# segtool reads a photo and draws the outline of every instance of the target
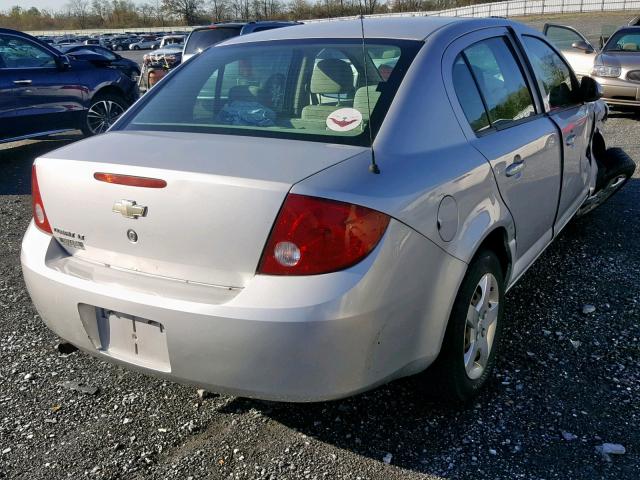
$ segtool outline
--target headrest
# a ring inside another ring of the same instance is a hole
[[[320,94],[334,94],[347,93],[353,90],[353,71],[348,63],[339,59],[323,59],[318,62],[314,68],[311,78],[310,87],[311,93]]]
[[[638,51],[638,44],[634,43],[626,43],[621,47],[626,51]]]
[[[359,111],[363,116],[364,118],[368,118],[369,112],[369,105],[372,112],[381,94],[377,89],[378,85],[370,85],[366,87],[362,87],[356,90],[354,98],[353,107]],[[367,100],[367,93],[368,92],[369,97]]]

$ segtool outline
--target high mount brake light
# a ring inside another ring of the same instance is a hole
[[[165,180],[152,178],[118,174],[98,172],[94,174],[94,178],[99,181],[113,184],[149,188],[162,188],[166,187],[167,183]]]
[[[47,217],[39,188],[35,163],[32,167],[32,206],[34,222],[37,227],[45,233],[52,234],[52,230]]]
[[[345,269],[361,261],[376,247],[386,230],[390,219],[387,215],[365,207],[337,201],[289,193],[278,215],[262,255],[258,270],[258,274],[275,275],[310,275],[328,273]]]

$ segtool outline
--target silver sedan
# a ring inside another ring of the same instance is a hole
[[[469,20],[427,17],[328,22],[267,31],[235,38],[211,48],[174,70],[118,120],[108,133],[64,147],[35,160],[33,172],[33,220],[23,241],[22,262],[27,287],[44,322],[58,335],[94,356],[149,373],[235,395],[290,401],[315,401],[349,396],[400,377],[417,374],[431,366],[438,391],[453,400],[470,400],[490,376],[500,344],[506,293],[575,214],[595,207],[621,186],[631,173],[616,167],[616,178],[608,178],[600,126],[607,111],[590,76],[579,82],[565,61],[540,33],[505,19]]]

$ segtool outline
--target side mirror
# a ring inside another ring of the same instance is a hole
[[[58,69],[62,71],[67,70],[71,67],[71,63],[67,55],[62,55],[56,58],[56,64]]]
[[[594,53],[594,49],[591,45],[584,41],[580,41],[572,43],[571,47],[582,51],[585,53]]]
[[[591,77],[587,76],[583,76],[580,83],[580,94],[582,101],[587,102],[592,102],[600,99],[603,95],[603,91],[601,85],[595,80]]]

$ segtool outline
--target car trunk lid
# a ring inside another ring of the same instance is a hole
[[[70,254],[82,259],[142,273],[214,285],[241,287],[253,276],[272,225],[285,197],[293,184],[317,172],[363,151],[363,147],[251,137],[165,132],[113,132],[76,143],[50,153],[37,161],[39,185],[46,211],[55,236]],[[165,188],[149,188],[109,183],[93,178],[99,172],[166,180]],[[132,211],[122,207],[134,203],[145,210],[139,218],[127,218]]]

